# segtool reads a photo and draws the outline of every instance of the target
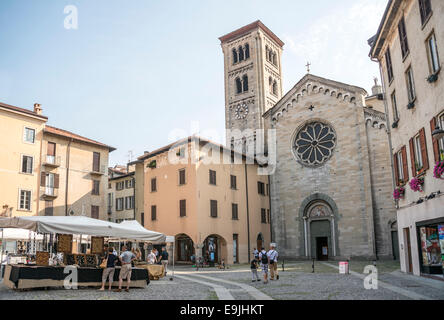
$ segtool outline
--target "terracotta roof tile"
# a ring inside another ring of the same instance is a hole
[[[48,118],[46,116],[40,115],[31,110],[18,107],[10,105],[0,102],[0,107],[2,107],[11,110],[34,116],[42,119],[43,120],[47,120]]]
[[[46,133],[48,133],[73,139],[80,142],[83,142],[95,145],[102,147],[108,148],[111,153],[113,151],[117,149],[112,147],[94,140],[84,137],[68,131],[54,127],[47,125],[46,124],[44,131]]]

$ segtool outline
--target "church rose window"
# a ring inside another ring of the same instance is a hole
[[[293,146],[295,154],[302,164],[309,166],[318,166],[324,164],[331,156],[336,144],[336,135],[333,129],[329,125],[319,122],[312,122],[303,127],[297,134]]]

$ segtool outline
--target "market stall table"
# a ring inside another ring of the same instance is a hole
[[[148,271],[150,280],[159,280],[159,279],[164,277],[164,267],[163,265],[153,264],[139,264],[135,265],[139,268],[142,268],[147,270]]]
[[[64,287],[64,280],[68,275],[68,273],[64,273],[65,267],[18,265],[7,265],[5,271],[4,284],[11,289],[27,289],[53,287]],[[78,283],[78,287],[97,287],[101,286],[103,269],[99,268],[77,267]],[[148,269],[142,268],[133,268],[132,270],[130,287],[135,288],[145,288],[150,282]],[[116,267],[113,280],[113,286],[118,286],[120,267]],[[126,281],[123,282],[126,286]]]

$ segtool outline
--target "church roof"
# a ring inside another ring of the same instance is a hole
[[[225,35],[219,38],[222,44],[223,43],[240,37],[246,34],[251,31],[259,28],[262,30],[280,46],[283,47],[285,43],[281,40],[268,28],[259,20],[258,20],[254,22],[236,30]]]
[[[298,81],[295,86],[286,93],[273,107],[266,111],[263,115],[265,117],[273,113],[280,108],[283,102],[285,101],[297,91],[302,88],[303,84],[310,81],[322,84],[330,88],[334,88],[338,90],[347,91],[351,93],[358,94],[365,96],[367,95],[367,91],[360,87],[347,84],[333,80],[310,74],[306,74],[302,79]]]

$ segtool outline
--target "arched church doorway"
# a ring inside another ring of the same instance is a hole
[[[257,247],[256,247],[259,252],[264,245],[264,238],[262,234],[263,233],[259,233],[257,237]]]
[[[190,262],[192,261],[191,257],[196,254],[195,253],[194,244],[193,240],[187,235],[185,234],[180,234],[175,237],[176,239],[176,258],[177,262]]]
[[[337,255],[336,254],[335,223],[335,218],[331,208],[325,201],[316,201],[307,205],[303,216],[304,222],[305,251],[307,257],[314,258],[318,260],[327,260]]]
[[[218,235],[210,235],[204,240],[202,250],[202,255],[206,261],[210,264],[211,267],[215,263],[220,263],[222,259],[226,261],[227,257],[226,248],[226,242],[224,238]]]

